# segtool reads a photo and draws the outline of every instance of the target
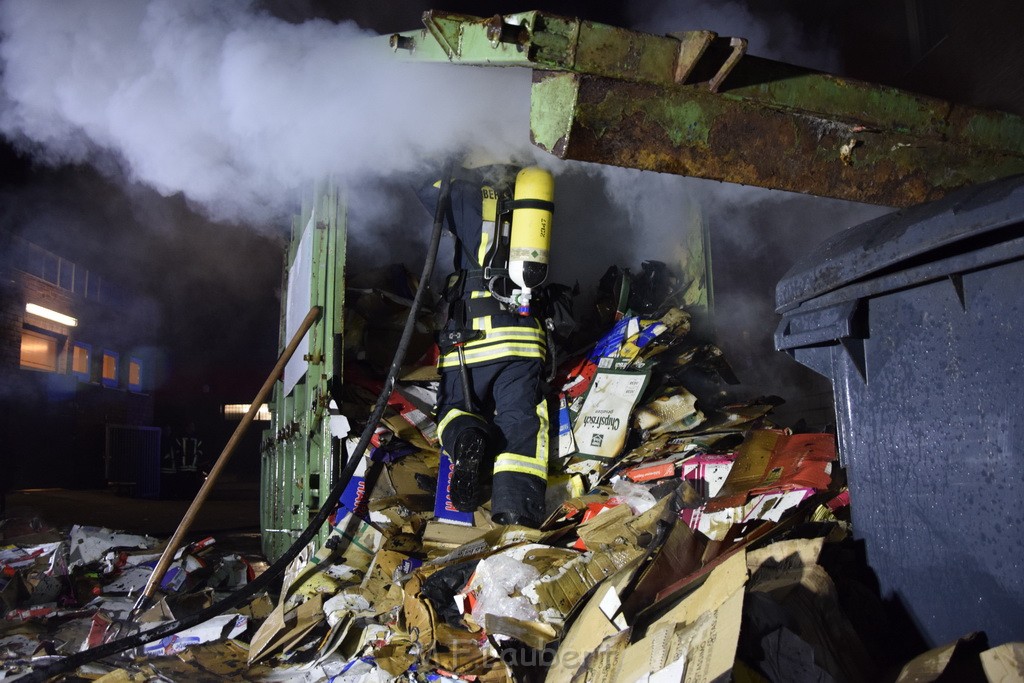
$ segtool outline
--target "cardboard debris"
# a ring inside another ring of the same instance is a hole
[[[768,597],[785,611],[793,628],[785,637],[798,636],[789,650],[807,652],[805,668],[824,671],[836,679],[847,677],[853,680],[875,680],[879,674],[859,637],[840,607],[838,594],[830,576],[817,562],[824,545],[824,537],[778,542],[747,554],[748,569],[751,573],[748,594]],[[779,643],[761,648],[767,652],[785,650]],[[778,639],[782,634],[776,632],[765,635],[768,640]],[[792,668],[794,663],[788,660],[784,666]]]
[[[715,507],[723,508],[740,504],[747,495],[770,491],[782,491],[795,489],[818,490],[826,488],[830,482],[831,463],[836,460],[835,437],[829,434],[789,434],[779,430],[755,430],[746,437],[738,450],[738,455],[726,481],[716,499]]]
[[[639,408],[635,413],[634,422],[636,428],[653,436],[658,436],[665,433],[688,431],[700,425],[705,419],[703,413],[696,408],[697,398],[685,389],[679,388],[674,388],[672,393],[661,396]]]
[[[895,683],[928,683],[939,680],[962,681],[985,681],[984,669],[980,657],[986,646],[985,638],[974,632],[951,643],[930,650],[914,658],[902,668]]]
[[[577,445],[577,456],[610,460],[619,454],[624,446],[631,413],[635,405],[640,399],[649,379],[647,374],[609,370],[599,370],[583,399],[574,421],[573,437]]]
[[[814,493],[812,489],[796,489],[796,490],[765,493],[759,494],[734,507],[722,507],[723,503],[716,500],[706,506],[683,511],[683,519],[693,529],[699,531],[712,540],[724,540],[734,526],[743,525],[752,522],[779,522],[783,515],[793,510]],[[713,510],[711,504],[716,504]]]
[[[21,651],[0,650],[0,680],[22,670],[102,644],[121,631],[121,624],[131,610],[158,557],[159,542],[155,538],[94,527],[72,526],[61,541],[37,545],[22,543],[17,535],[7,537],[12,543],[0,551],[6,566],[1,570],[5,595],[10,597],[0,623],[0,638],[10,634],[12,628],[31,641],[34,649],[26,659]],[[241,580],[248,581],[253,568],[241,554],[217,552],[213,538],[205,538],[181,547],[167,574],[154,606],[139,616],[135,627],[144,630],[175,619],[175,614],[190,615],[212,603],[213,587],[237,586]],[[242,635],[248,629],[249,615],[227,614],[138,649],[139,657],[156,657],[181,652],[198,644]],[[133,679],[140,671],[88,664],[78,674],[94,679],[104,676],[109,680]],[[157,675],[154,670],[147,670],[146,681]],[[45,595],[52,601],[38,602]],[[25,538],[37,540],[38,533]]]
[[[990,683],[1008,683],[1024,680],[1024,642],[1014,642],[1001,645],[985,651],[980,654],[981,661],[986,677]]]
[[[177,654],[185,650],[190,646],[222,639],[230,639],[244,632],[247,626],[247,619],[244,615],[232,614],[216,616],[196,626],[165,637],[153,642],[145,644],[142,648],[142,654],[151,657],[159,657]]]
[[[152,548],[157,545],[157,539],[147,536],[122,533],[101,527],[75,526],[70,531],[69,567],[94,563],[100,561],[109,550],[117,548],[144,549]]]
[[[500,527],[491,522],[486,501],[475,514],[453,510],[447,495],[448,459],[439,451],[431,407],[437,396],[428,334],[390,396],[388,411],[334,510],[326,543],[305,548],[284,573],[280,594],[262,594],[238,610],[142,647],[132,666],[82,668],[77,675],[120,681],[215,677],[244,680],[351,681],[635,681],[779,680],[798,675],[814,680],[876,681],[883,669],[842,607],[845,586],[833,578],[829,550],[849,547],[850,507],[832,433],[795,433],[770,421],[778,398],[737,399],[719,387],[733,375],[719,348],[693,334],[688,284],[675,293],[644,294],[643,312],[629,310],[630,293],[622,291],[607,312],[619,316],[578,347],[584,350],[557,368],[549,401],[557,437],[542,528]],[[0,547],[0,589],[5,619],[0,622],[0,677],[28,669],[40,651],[64,655],[103,641],[127,614],[158,556],[157,539],[76,526],[69,534]],[[353,291],[346,319],[345,380],[331,406],[331,430],[349,453],[359,440],[349,431],[365,421],[382,383],[383,338],[393,338],[409,297],[370,285]],[[155,605],[140,621],[144,629],[196,611],[255,576],[250,560],[205,538],[179,552]],[[908,662],[900,680],[931,680],[964,660],[996,681],[1020,676],[1024,657],[1020,643],[989,649],[967,639]]]
[[[273,669],[260,665],[250,665],[247,660],[248,650],[245,645],[235,640],[219,640],[188,648],[172,658],[164,658],[154,663],[154,668],[166,679],[177,681],[202,680],[207,677],[223,680],[259,680],[273,673]]]
[[[615,681],[648,677],[667,680],[710,681],[732,670],[741,619],[743,588],[746,578],[745,557],[738,553],[726,563],[716,568],[701,587],[647,627],[645,633],[636,633],[628,628],[620,628],[608,614],[609,597],[618,595],[612,587],[593,596],[585,609],[586,620],[565,639],[562,648],[570,647],[560,665],[549,674],[549,681],[572,681],[586,669],[587,680]]]

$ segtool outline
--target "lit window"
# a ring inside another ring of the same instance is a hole
[[[110,387],[116,387],[118,384],[117,376],[119,355],[110,351],[104,351],[102,358],[102,373],[101,377],[103,386]]]
[[[85,380],[90,379],[91,347],[85,343],[75,342],[72,348],[72,360],[71,367],[72,373]]]
[[[59,340],[55,337],[28,330],[22,330],[20,366],[24,368],[52,372],[57,370]]]
[[[141,392],[142,388],[142,363],[140,359],[136,357],[131,357],[129,360],[128,375],[128,386],[130,391],[137,392]]]
[[[250,410],[251,404],[225,404],[223,407],[223,412],[225,419],[234,420],[241,420]],[[257,421],[269,421],[271,416],[268,404],[262,404],[253,419]]]

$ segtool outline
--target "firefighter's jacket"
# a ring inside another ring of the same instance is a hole
[[[494,242],[496,201],[493,188],[457,178],[452,183],[450,208],[445,217],[445,226],[457,239],[454,261],[455,272],[450,276],[445,295],[450,309],[445,329],[466,329],[479,332],[479,336],[464,345],[463,349],[466,365],[473,366],[517,358],[545,360],[546,352],[545,333],[542,325],[537,318],[503,310],[484,284],[483,271],[485,255]],[[459,359],[456,351],[443,349],[437,366],[442,370],[458,367]],[[435,199],[437,190],[431,188]]]

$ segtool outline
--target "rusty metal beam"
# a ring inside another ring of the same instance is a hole
[[[950,108],[943,133],[920,135],[909,128],[875,128],[822,116],[722,97],[703,88],[676,89],[571,73],[535,71],[532,100],[532,142],[558,157],[690,176],[892,206],[905,206],[936,198],[961,186],[1024,172],[1024,155],[984,147],[961,130],[958,123],[969,119]]]
[[[1024,172],[1024,119],[1016,115],[951,104],[945,101],[745,55],[746,41],[699,30],[660,36],[534,11],[482,19],[432,10],[424,15],[425,30],[390,36],[390,46],[406,58],[492,66],[522,65],[535,70],[531,102],[531,136],[534,144],[562,158],[590,161],[901,207],[934,198],[959,187]]]

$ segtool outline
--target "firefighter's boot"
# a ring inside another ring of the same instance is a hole
[[[483,429],[476,427],[468,427],[459,434],[452,449],[451,501],[457,510],[464,512],[472,512],[481,504],[480,491],[481,467],[485,456],[487,444],[487,434]]]

